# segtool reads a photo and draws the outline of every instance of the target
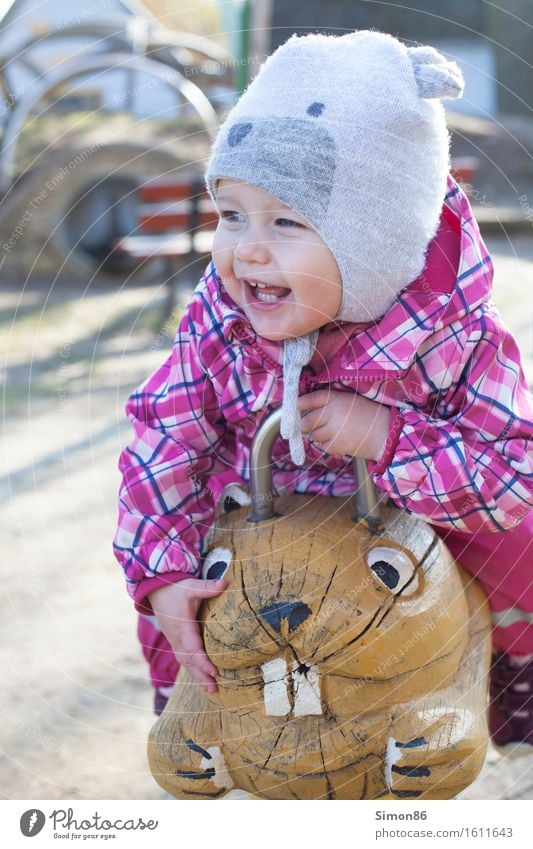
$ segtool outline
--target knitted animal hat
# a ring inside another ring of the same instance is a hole
[[[464,85],[460,69],[431,46],[409,48],[388,34],[371,31],[358,31],[338,37],[316,34],[301,37],[294,35],[273,53],[227,117],[217,136],[206,171],[206,184],[213,198],[217,178],[225,177],[245,181],[271,193],[304,216],[324,240],[336,260],[344,287],[338,320],[369,321],[384,314],[400,292],[423,271],[427,246],[437,231],[449,167],[449,140],[441,98],[460,97]],[[316,333],[303,340],[286,340],[284,347],[285,388],[281,434],[290,439],[293,461],[304,462],[294,389],[294,375],[310,360],[316,340]]]

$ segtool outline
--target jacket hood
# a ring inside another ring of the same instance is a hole
[[[368,377],[389,376],[403,372],[410,366],[419,347],[430,335],[470,313],[490,298],[492,290],[493,265],[466,195],[450,176],[437,233],[428,247],[425,266],[420,276],[400,293],[388,311],[376,321],[357,326],[348,340],[335,357],[338,369],[352,374],[356,370],[359,378]],[[220,286],[218,275],[210,275],[218,291],[212,292],[224,334],[229,342],[244,335],[266,349],[270,359],[281,363],[281,343],[267,343],[255,334],[247,318]],[[279,357],[272,355],[279,348]]]

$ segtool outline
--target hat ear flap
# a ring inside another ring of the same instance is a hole
[[[462,96],[464,85],[462,72],[456,63],[447,59],[437,50],[429,46],[406,48],[413,68],[415,78],[420,96],[425,99],[442,98],[457,98]]]

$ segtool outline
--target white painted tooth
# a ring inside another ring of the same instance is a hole
[[[262,664],[261,669],[264,685],[263,689],[265,712],[267,716],[285,716],[290,713],[291,707],[287,691],[287,665],[285,659],[281,657],[276,657]]]
[[[203,757],[200,764],[201,769],[214,769],[214,775],[211,779],[217,788],[229,790],[234,787],[234,782],[228,770],[223,756],[219,747],[213,746],[206,749],[211,758]]]
[[[385,757],[385,778],[389,791],[392,789],[393,779],[392,772],[392,768],[396,762],[402,758],[402,752],[396,745],[396,741],[394,737],[389,737],[387,743]]]

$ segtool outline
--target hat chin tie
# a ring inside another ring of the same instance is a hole
[[[318,329],[302,337],[289,338],[284,341],[283,362],[284,385],[280,431],[282,437],[289,441],[290,452],[292,461],[297,465],[304,465],[305,455],[301,426],[301,418],[298,403],[300,378],[303,367],[309,363],[315,350],[318,337]]]

